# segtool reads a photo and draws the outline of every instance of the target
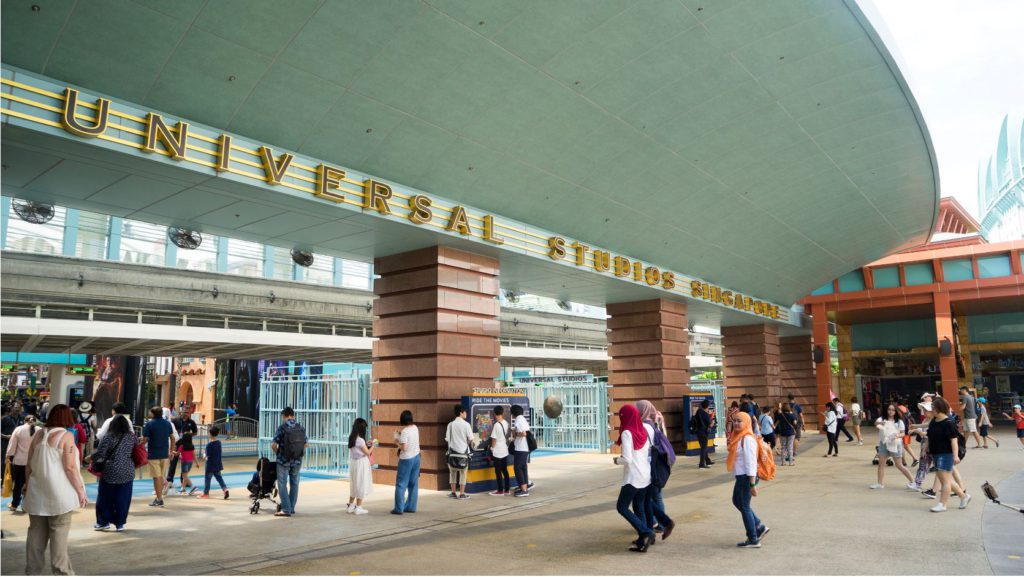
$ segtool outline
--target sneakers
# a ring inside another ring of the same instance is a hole
[[[920,486],[915,483],[911,482],[906,485],[906,489],[914,491],[920,491],[921,490]]]
[[[369,511],[360,506],[356,506],[352,512],[356,515],[364,515],[369,513]]]
[[[741,542],[737,543],[737,547],[744,548],[760,548],[761,546],[760,541],[748,540]]]
[[[884,485],[876,483],[872,483],[874,484],[869,485],[869,488],[873,490],[882,489],[884,489]]]
[[[497,490],[488,493],[488,495],[493,496],[502,496],[506,495],[506,492]]]
[[[965,493],[965,497],[960,500],[959,509],[966,509],[969,504],[972,498],[973,497],[969,494]]]
[[[107,524],[101,525],[97,523],[98,524],[94,524],[93,529],[96,531],[102,531],[109,530],[111,525]]]
[[[946,506],[940,503],[939,503],[929,509],[932,512],[938,513],[947,511],[947,510]]]
[[[518,490],[514,492],[514,497],[528,497],[530,493],[527,491]]]
[[[116,532],[123,532],[125,531],[125,527],[122,525],[118,525],[115,529]]]
[[[758,543],[770,532],[770,528],[765,525],[762,525],[757,533]]]
[[[919,459],[914,459],[911,465],[911,467],[917,467],[919,464]]]
[[[193,495],[199,490],[197,486],[193,485],[191,485],[189,490],[188,495]]]
[[[210,497],[208,493],[202,493],[202,494],[197,497],[197,498],[202,499],[209,499]]]
[[[463,493],[464,494],[460,494],[457,498],[460,500],[467,500],[471,498],[470,495]]]
[[[164,503],[162,499],[158,498],[156,498],[148,505],[151,507],[164,507]]]
[[[457,499],[458,498],[457,494],[453,491],[448,494],[448,497],[453,499]]]
[[[858,446],[862,446],[864,445],[863,441],[858,441]]]
[[[894,462],[892,458],[890,457],[891,458],[887,458],[886,463],[887,466],[894,466]]]
[[[354,513],[356,506],[354,503],[348,503],[346,511],[349,515],[350,514]]]
[[[223,498],[224,500],[228,500],[229,498],[229,492],[228,490],[224,490],[224,494]]]
[[[930,489],[926,490],[921,493],[924,498],[935,499],[937,496],[934,490]]]

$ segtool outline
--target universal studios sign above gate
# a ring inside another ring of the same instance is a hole
[[[347,169],[324,162],[304,160],[300,156],[264,145],[251,146],[244,138],[191,125],[183,120],[165,121],[165,115],[103,98],[83,96],[80,90],[4,66],[2,99],[6,101],[0,111],[7,122],[39,129],[40,125],[55,128],[75,137],[105,141],[105,147],[160,156],[198,171],[207,169],[258,185],[290,189],[372,216],[418,226],[434,227],[445,234],[454,235],[629,282],[683,297],[708,301],[715,305],[793,324],[789,309],[643,261],[533,227],[372,177],[361,177]]]

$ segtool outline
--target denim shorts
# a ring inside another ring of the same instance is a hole
[[[188,474],[190,471],[192,467],[194,462],[190,461],[186,462],[187,461],[183,461],[180,463],[181,467],[181,473],[184,474]]]
[[[931,455],[936,468],[941,471],[950,472],[953,470],[953,453],[944,453],[946,454]]]
[[[893,457],[898,458],[902,458],[902,447],[895,452],[888,451],[887,447],[884,443],[880,443],[877,448],[877,451],[880,458]]]

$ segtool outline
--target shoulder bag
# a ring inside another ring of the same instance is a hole
[[[104,471],[107,460],[109,460],[111,454],[116,454],[118,448],[126,435],[122,435],[114,446],[112,450],[108,450],[105,454],[93,456],[88,467],[88,471],[96,476],[100,476]]]

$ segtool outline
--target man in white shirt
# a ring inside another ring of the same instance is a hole
[[[128,414],[128,410],[125,404],[117,401],[112,407],[113,415],[105,420],[104,422],[95,435],[99,442],[105,436],[114,417],[121,415],[127,419],[130,427],[133,425]]]
[[[466,409],[460,404],[455,404],[454,409],[454,418],[449,424],[446,431],[445,440],[448,446],[448,465],[450,472],[450,482],[452,489],[448,497],[460,499],[467,499],[471,497],[464,492],[467,479],[472,446],[475,444],[471,425],[466,421]]]
[[[527,434],[530,430],[530,426],[524,415],[524,411],[522,405],[512,405],[511,412],[513,419],[512,427],[514,443],[513,448],[514,470],[517,484],[520,488],[514,492],[514,497],[529,497],[528,463],[529,455],[529,449],[527,439]]]
[[[508,469],[508,458],[510,454],[508,442],[510,431],[510,426],[504,419],[504,406],[498,405],[493,410],[495,419],[489,438],[496,479],[496,489],[488,494],[492,496],[506,496],[511,493],[510,488]]]
[[[846,442],[850,442],[854,441],[854,437],[849,432],[846,428],[845,424],[848,417],[844,406],[841,402],[838,397],[833,399],[836,408],[837,426],[838,430],[837,435],[838,439],[838,432],[842,432],[847,438]]]

